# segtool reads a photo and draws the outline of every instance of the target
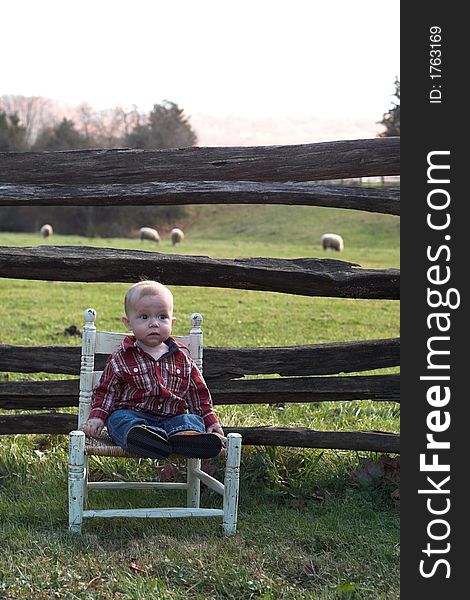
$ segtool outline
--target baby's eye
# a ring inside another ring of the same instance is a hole
[[[162,315],[159,315],[159,317],[161,320],[165,320],[168,319],[168,316],[164,314],[160,314]]]
[[[149,317],[147,316],[149,315],[144,314],[140,315],[140,318],[144,320],[145,320]]]

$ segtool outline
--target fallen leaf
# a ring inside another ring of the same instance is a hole
[[[400,491],[399,489],[395,489],[390,495],[395,507],[399,507],[400,505]]]
[[[37,443],[36,448],[41,451],[45,451],[52,448],[53,444],[52,445],[52,440],[49,438],[45,438],[43,439],[42,439]]]
[[[172,463],[166,463],[168,464],[160,465],[155,467],[155,471],[157,474],[161,482],[169,482],[173,480],[178,472],[178,469],[176,465]]]
[[[298,498],[293,498],[295,499],[292,499],[290,505],[294,508],[303,512],[309,511],[308,510],[308,508],[304,500]]]
[[[396,483],[400,483],[400,457],[392,458],[385,455],[383,458],[383,462],[385,473],[386,478],[391,481]]]
[[[208,474],[208,475],[213,476],[217,473],[217,467],[213,462],[207,461],[203,461],[201,466],[201,470]]]
[[[148,568],[144,567],[141,566],[133,562],[131,562],[129,566],[130,569],[134,572],[142,574],[148,575]]]
[[[91,469],[89,472],[88,476],[90,481],[96,482],[97,481],[101,481],[104,477],[104,472],[100,469]]]
[[[382,455],[381,460],[387,470],[400,470],[400,456],[398,456],[394,458],[390,457],[387,455]]]
[[[375,480],[378,479],[384,475],[384,467],[382,463],[373,461],[373,460],[361,458],[360,460],[362,467],[354,471],[349,473],[351,479],[357,482],[361,480],[364,480],[370,483]]]
[[[92,587],[96,587],[101,584],[104,580],[100,575],[98,575],[91,579],[86,586],[85,589],[88,589]]]

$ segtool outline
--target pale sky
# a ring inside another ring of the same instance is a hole
[[[71,104],[86,102],[96,109],[136,106],[144,112],[165,99],[176,102],[189,115],[203,114],[218,118],[231,116],[247,118],[303,118],[328,119],[343,118],[379,120],[392,103],[395,76],[400,76],[400,0],[176,0],[15,0],[2,5],[0,93],[47,97]]]

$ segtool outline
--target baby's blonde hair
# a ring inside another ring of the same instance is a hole
[[[130,307],[142,297],[146,295],[151,295],[166,296],[170,300],[171,314],[173,311],[173,294],[165,285],[153,280],[143,280],[133,284],[127,291],[124,300],[125,313],[128,317],[128,311]]]

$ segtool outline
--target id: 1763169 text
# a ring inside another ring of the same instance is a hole
[[[442,87],[441,83],[442,79],[442,70],[441,66],[442,60],[442,31],[440,26],[431,26],[429,29],[429,74],[432,84],[432,88],[429,93],[429,103],[434,104],[440,104],[442,101]]]

